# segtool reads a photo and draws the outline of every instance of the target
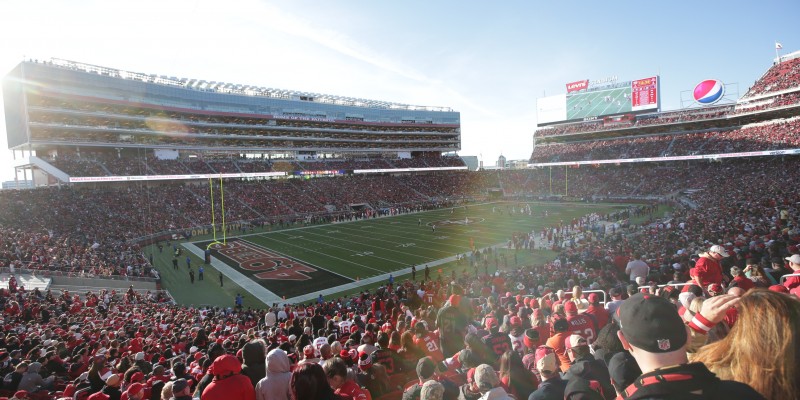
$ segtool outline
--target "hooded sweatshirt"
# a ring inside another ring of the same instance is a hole
[[[242,355],[244,362],[242,366],[242,373],[248,377],[254,387],[261,379],[265,377],[266,372],[265,359],[265,348],[263,344],[257,341],[246,343],[242,350]]]
[[[207,386],[202,395],[203,400],[255,400],[255,394],[254,389],[247,376],[241,374],[241,365],[236,357],[231,355],[224,355],[217,358],[212,364],[213,373],[215,377],[213,381]]]
[[[48,379],[43,379],[39,373],[43,364],[38,362],[34,362],[30,364],[27,372],[23,375],[19,384],[17,390],[24,390],[30,392],[34,392],[41,386],[46,386],[52,383],[55,377],[48,377]]]
[[[291,363],[286,353],[280,349],[274,349],[267,354],[266,361],[267,370],[265,377],[259,381],[255,388],[257,400],[291,400],[290,381],[292,375],[290,371]]]

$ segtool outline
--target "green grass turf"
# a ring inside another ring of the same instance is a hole
[[[454,213],[447,209],[346,223],[330,224],[293,229],[266,230],[242,236],[247,241],[353,279],[361,279],[417,265],[419,278],[425,263],[467,252],[472,237],[476,247],[481,248],[505,243],[513,232],[540,231],[542,227],[558,224],[559,220],[569,223],[572,219],[592,212],[605,213],[625,206],[609,204],[557,203],[531,203],[532,216],[518,214],[510,216],[505,209],[518,203],[497,203],[456,208]],[[171,248],[165,248],[161,254],[154,245],[146,250],[153,253],[155,263],[162,276],[162,284],[180,304],[206,304],[232,306],[236,292],[245,295],[244,306],[263,307],[262,303],[226,278],[224,287],[220,288],[217,270],[209,265],[205,266],[206,281],[190,283],[185,263],[186,251],[179,259],[179,269],[174,271],[171,264],[172,254]],[[518,264],[523,265],[552,259],[555,253],[538,249],[533,255],[522,252]],[[464,267],[457,267],[454,262],[432,268],[432,276],[436,276],[441,267],[446,278],[454,267],[459,274]],[[202,260],[190,254],[194,269]],[[441,221],[463,221],[470,218],[469,224],[445,223]],[[195,237],[191,241],[208,240],[207,236]],[[432,232],[430,225],[437,224],[436,233]],[[509,263],[513,266],[513,255],[509,253]],[[548,218],[542,215],[544,210],[548,210]],[[398,282],[406,277],[397,275]]]

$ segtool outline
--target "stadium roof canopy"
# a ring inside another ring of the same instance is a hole
[[[125,79],[137,80],[143,82],[184,88],[192,90],[252,96],[261,96],[281,99],[306,101],[347,106],[399,110],[449,112],[454,111],[448,107],[411,105],[377,100],[364,99],[282,89],[268,88],[249,85],[181,78],[127,71],[61,59],[51,58],[50,64],[67,69],[95,73]]]

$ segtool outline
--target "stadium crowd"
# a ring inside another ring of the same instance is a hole
[[[682,122],[687,122],[712,119],[724,117],[732,113],[733,107],[728,106],[711,110],[698,110],[667,112],[654,115],[650,115],[639,117],[632,122],[624,123],[616,123],[605,124],[601,121],[592,121],[549,127],[545,127],[536,131],[535,136],[540,137],[558,136],[569,134],[596,132],[657,125],[664,125]],[[766,105],[762,109],[770,108],[772,106]]]
[[[368,216],[356,206],[366,203],[375,209],[417,210],[463,199],[484,198],[492,189],[523,198],[554,195],[588,200],[616,196],[660,196],[660,202],[633,206],[603,216],[593,213],[531,232],[509,232],[507,248],[515,253],[513,261],[491,247],[459,255],[459,267],[448,276],[429,272],[347,297],[323,298],[304,304],[276,304],[265,309],[179,306],[151,293],[86,292],[80,295],[25,289],[13,277],[1,288],[0,397],[15,399],[205,400],[340,399],[466,400],[613,399],[796,399],[799,387],[800,276],[800,252],[799,158],[790,156],[725,161],[483,172],[361,176],[226,183],[225,218],[281,225],[319,215],[353,218]],[[56,271],[93,276],[158,276],[134,239],[153,233],[210,224],[209,186],[167,183],[103,188],[48,188],[0,193],[0,268]],[[557,161],[696,154],[797,148],[796,119],[723,131],[664,135],[536,147],[532,159]],[[53,164],[73,175],[94,176],[135,173],[206,173],[240,171],[304,171],[388,167],[402,168],[462,165],[458,159],[266,161],[204,158],[126,163],[124,157],[60,155]],[[751,97],[797,86],[799,58],[773,66],[746,94]],[[557,251],[557,258],[541,265],[517,265],[517,252],[534,252],[544,247]],[[645,125],[723,116],[714,110],[711,115],[682,113],[638,121]],[[511,216],[530,209],[510,202],[497,208]],[[313,127],[310,121],[280,121],[285,126]],[[672,208],[668,216],[660,217],[665,202]],[[190,127],[193,117],[179,114]],[[775,104],[796,101],[791,95]],[[254,124],[247,117],[235,123]],[[218,207],[213,218],[224,217]]]
[[[76,296],[30,292],[13,285],[2,290],[4,336],[0,337],[0,361],[5,395],[18,398],[113,398],[290,399],[358,398],[411,399],[688,398],[690,391],[697,398],[795,398],[798,383],[796,334],[800,326],[799,279],[780,277],[800,268],[800,197],[794,189],[800,183],[793,172],[798,161],[792,158],[690,165],[681,174],[687,187],[710,188],[725,181],[724,197],[715,190],[697,190],[675,204],[669,219],[655,219],[659,205],[638,206],[609,215],[591,215],[534,232],[510,232],[509,247],[522,252],[544,246],[560,251],[558,259],[543,265],[517,266],[489,249],[466,255],[462,272],[400,282],[354,296],[259,310],[177,307],[131,292],[115,296],[104,293]],[[26,196],[10,199],[11,211],[2,212],[3,258],[45,263],[54,257],[103,266],[104,257],[112,257],[111,266],[126,264],[112,258],[125,251],[138,258],[136,249],[81,247],[100,237],[122,238],[136,226],[109,226],[91,214],[109,217],[115,197],[103,190],[42,189],[17,193],[36,193],[41,202],[31,204]],[[514,171],[484,182],[514,191],[544,175]],[[623,181],[648,169],[623,167],[609,170],[580,169],[587,183],[619,170]],[[26,215],[54,232],[32,234],[9,222],[9,215]],[[652,173],[653,189],[677,180],[674,174]],[[57,210],[62,219],[55,220],[36,209],[71,204],[72,209]],[[648,217],[645,224],[631,225],[632,217]],[[413,185],[430,178],[414,177]]]
[[[736,106],[722,106],[709,109],[702,109],[685,110],[640,116],[630,123],[619,124],[615,122],[607,124],[600,120],[594,121],[589,121],[543,127],[535,132],[536,137],[545,137],[634,128],[722,118],[739,114],[756,112],[789,105],[797,104],[800,93],[790,90],[800,88],[800,58],[794,58],[773,65],[765,74],[754,83]],[[752,100],[753,98],[787,90],[790,91],[773,96]]]
[[[800,144],[797,133],[800,126],[797,117],[784,120],[774,120],[769,123],[755,124],[732,130],[650,136],[587,141],[559,144],[536,145],[531,157],[531,162],[581,161],[670,156],[676,156],[790,149],[796,149]]]
[[[436,167],[463,167],[464,164],[460,157],[418,157],[407,159],[369,158],[359,159],[324,159],[279,161],[277,166],[271,159],[248,159],[191,157],[182,159],[159,159],[151,156],[145,157],[141,153],[125,154],[85,152],[81,154],[63,154],[45,159],[70,176],[129,176],[152,175],[179,175],[229,173],[246,173],[280,171],[292,173],[323,171],[349,171],[367,169],[425,168]]]
[[[791,88],[797,87],[800,80],[800,58],[793,59],[774,64],[762,77],[758,79],[745,95],[744,98],[754,97],[763,94],[785,90]]]

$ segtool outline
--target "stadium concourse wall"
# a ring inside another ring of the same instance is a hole
[[[70,273],[64,273],[60,271],[40,270],[36,270],[25,268],[14,268],[13,272],[9,267],[0,268],[0,274],[8,274],[38,276],[51,279],[48,289],[52,289],[62,291],[65,289],[72,290],[89,290],[93,288],[100,289],[108,289],[121,291],[126,290],[131,286],[138,291],[166,292],[168,297],[172,298],[168,291],[162,290],[159,286],[157,278],[146,277],[106,276],[98,277],[86,276]]]
[[[92,287],[107,289],[127,289],[131,286],[138,290],[159,290],[156,279],[152,278],[145,280],[141,278],[131,279],[124,278],[120,279],[78,277],[62,275],[63,276],[51,276],[52,281],[52,285],[59,286]]]

